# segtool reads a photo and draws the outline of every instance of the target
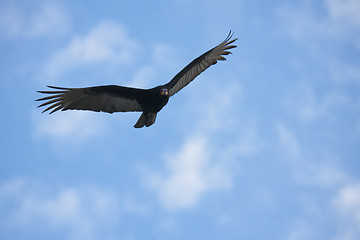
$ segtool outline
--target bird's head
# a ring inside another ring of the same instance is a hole
[[[162,88],[160,91],[160,95],[163,96],[168,96],[169,94],[169,92],[167,88]]]

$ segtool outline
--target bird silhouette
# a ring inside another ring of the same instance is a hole
[[[86,110],[111,113],[118,112],[127,112],[134,111],[143,112],[134,126],[136,128],[148,127],[155,123],[157,114],[168,102],[169,98],[175,94],[191,82],[200,74],[212,65],[216,64],[218,60],[227,60],[224,56],[230,54],[229,50],[238,46],[232,45],[237,39],[232,39],[233,34],[231,30],[225,40],[215,47],[211,49],[195,59],[184,68],[167,83],[153,88],[147,89],[134,88],[114,85],[109,85],[79,88],[71,88],[48,86],[50,88],[55,90],[37,92],[50,95],[36,100],[37,101],[46,101],[37,107],[49,106],[43,112],[50,110],[50,114],[59,110]]]

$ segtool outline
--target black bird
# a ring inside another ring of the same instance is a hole
[[[81,88],[68,88],[49,86],[48,87],[56,90],[46,91],[37,91],[40,93],[51,95],[35,101],[47,101],[37,107],[41,107],[52,104],[43,111],[44,112],[51,110],[50,114],[59,110],[87,110],[99,112],[101,111],[109,113],[120,112],[138,111],[142,113],[134,127],[137,128],[148,127],[154,124],[157,114],[167,103],[170,97],[187,85],[210,66],[216,64],[218,60],[226,60],[224,56],[232,53],[227,50],[237,47],[236,45],[230,45],[238,39],[231,39],[233,34],[230,30],[229,34],[223,42],[195,59],[177,74],[171,81],[166,84],[149,89],[142,89],[111,85],[100,86]]]

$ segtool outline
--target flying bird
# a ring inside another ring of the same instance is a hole
[[[37,101],[46,101],[37,107],[41,107],[49,105],[43,112],[50,110],[50,114],[59,110],[86,110],[111,113],[118,112],[127,112],[134,111],[143,112],[134,126],[136,128],[148,127],[154,124],[157,114],[168,102],[169,98],[175,94],[191,82],[200,74],[212,65],[216,64],[218,60],[226,60],[225,55],[231,54],[229,50],[238,46],[232,45],[237,39],[232,39],[233,34],[231,31],[225,40],[215,47],[206,52],[191,62],[177,74],[168,83],[149,89],[142,89],[113,85],[109,85],[79,88],[69,88],[50,86],[47,87],[55,90],[37,92],[50,95],[36,100]]]

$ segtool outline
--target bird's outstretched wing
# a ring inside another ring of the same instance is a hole
[[[43,112],[51,110],[50,114],[56,111],[61,110],[75,109],[78,110],[87,110],[99,112],[101,111],[110,113],[117,112],[142,111],[142,108],[138,101],[141,97],[145,90],[141,89],[124,87],[112,85],[105,86],[81,88],[67,88],[48,86],[48,87],[56,90],[48,91],[37,91],[40,93],[51,95],[49,96],[35,100],[38,101],[47,101],[38,106],[41,107],[49,105]]]
[[[169,89],[169,96],[171,96],[178,92],[192,81],[201,73],[205,70],[212,65],[216,64],[218,60],[227,60],[223,55],[227,55],[232,52],[226,51],[238,46],[230,44],[234,43],[238,38],[231,40],[233,34],[230,30],[230,32],[226,39],[221,43],[217,46],[208,51],[195,59],[190,63],[175,76],[173,78],[170,82],[164,86]]]

